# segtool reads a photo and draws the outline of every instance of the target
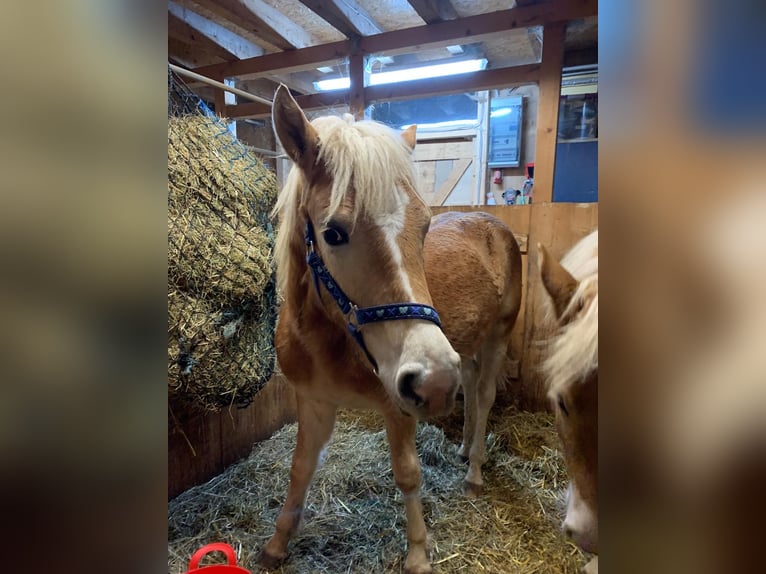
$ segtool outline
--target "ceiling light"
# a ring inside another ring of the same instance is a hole
[[[484,69],[487,64],[487,59],[474,59],[440,64],[375,73],[370,75],[369,86],[403,82],[419,79],[423,79],[455,75],[477,71]],[[336,78],[314,82],[314,86],[317,90],[324,91],[336,90],[349,88],[350,84],[349,78]]]

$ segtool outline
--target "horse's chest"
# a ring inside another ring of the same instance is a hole
[[[316,399],[354,408],[370,408],[385,400],[385,393],[381,383],[357,358],[355,349],[349,349],[347,338],[338,336],[332,329],[328,329],[323,333],[313,330],[309,332],[296,328],[285,317],[281,317],[276,336],[278,358],[283,374],[295,387],[298,392]]]

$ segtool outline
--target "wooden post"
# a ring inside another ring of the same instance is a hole
[[[563,55],[563,50],[566,22],[557,22],[545,26],[543,30],[543,48],[539,84],[539,98],[538,107],[533,202],[538,203],[552,202],[553,197],[553,185],[555,164]]]
[[[226,98],[226,92],[222,89],[217,89],[217,87],[214,91],[214,100],[215,112],[217,116],[221,117],[225,117],[226,113],[226,107],[227,103]],[[225,84],[225,78],[221,76],[217,77],[211,77],[211,79],[218,81]]]
[[[364,92],[366,75],[365,68],[365,57],[362,52],[355,50],[349,57],[349,74],[350,78],[349,101],[350,113],[358,120],[364,119],[364,111],[366,106]]]

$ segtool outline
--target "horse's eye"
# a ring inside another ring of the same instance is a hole
[[[561,395],[559,395],[557,401],[558,406],[560,410],[564,413],[565,416],[569,416],[569,412],[566,407],[566,405]]]
[[[348,236],[346,232],[342,229],[338,227],[329,227],[322,232],[322,234],[324,239],[326,243],[332,246],[338,246],[344,244],[348,242]]]

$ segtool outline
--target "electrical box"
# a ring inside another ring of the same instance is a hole
[[[500,98],[493,98],[490,102],[489,136],[488,155],[488,166],[492,168],[519,167],[520,161],[523,105],[523,96],[519,95]]]

